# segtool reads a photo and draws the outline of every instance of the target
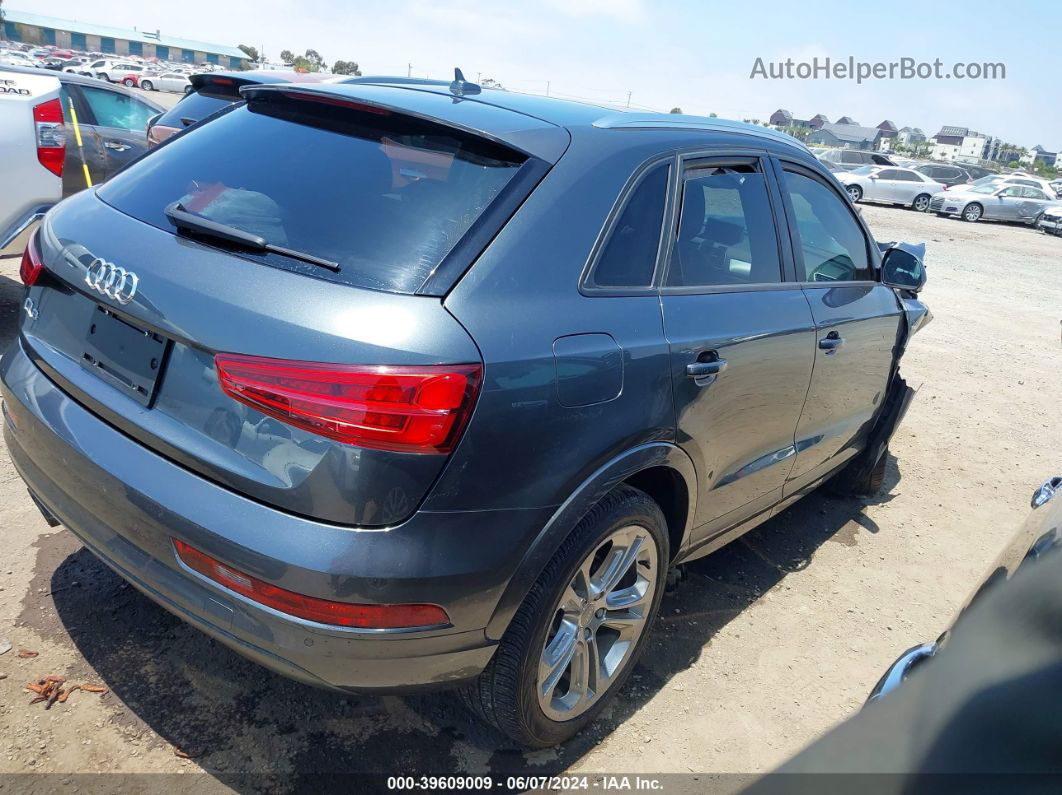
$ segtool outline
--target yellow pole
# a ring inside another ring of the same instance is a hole
[[[75,108],[71,98],[69,100],[70,112],[77,146],[81,158],[83,171],[86,183],[86,187],[92,187],[92,182],[84,153],[83,144]]]

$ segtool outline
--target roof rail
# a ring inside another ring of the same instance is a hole
[[[633,113],[620,111],[606,115],[594,122],[592,126],[605,129],[697,129],[709,131],[728,132],[759,135],[807,151],[807,147],[802,142],[786,133],[769,128],[725,119],[696,116],[681,114],[645,113]]]

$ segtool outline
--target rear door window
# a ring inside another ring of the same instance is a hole
[[[363,105],[363,109],[275,97],[239,106],[198,129],[194,135],[178,137],[117,175],[99,190],[98,197],[122,212],[167,231],[176,231],[164,209],[178,201],[187,212],[257,235],[273,244],[339,263],[338,274],[279,254],[240,253],[247,257],[310,275],[378,290],[415,293],[515,175],[527,157],[493,142],[424,120]]]
[[[239,96],[213,94],[202,91],[196,91],[186,95],[175,105],[164,113],[158,120],[157,124],[178,129],[188,126],[237,101],[242,101]],[[172,77],[179,80],[181,75],[164,75],[164,77]]]
[[[756,165],[746,164],[721,165],[703,164],[687,169],[684,180],[679,229],[668,273],[667,286],[698,287],[776,283],[781,281],[780,261],[774,220],[764,176]]]

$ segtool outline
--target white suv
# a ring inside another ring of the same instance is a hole
[[[124,75],[132,73],[140,73],[144,71],[144,66],[128,62],[111,59],[102,59],[92,63],[87,69],[95,77],[111,82],[118,82]]]

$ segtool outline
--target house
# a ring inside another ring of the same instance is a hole
[[[880,129],[864,127],[852,124],[843,124],[839,123],[824,123],[821,128],[812,132],[805,141],[809,144],[814,144],[852,149],[873,149],[877,148],[881,133]]]
[[[1055,167],[1058,160],[1058,153],[1049,151],[1038,144],[1021,157],[1020,162],[1034,169],[1039,164],[1051,167]]]
[[[971,163],[979,161],[983,158],[989,136],[977,132],[964,127],[952,126],[943,126],[940,131],[930,139],[932,144],[931,155],[936,159]]]
[[[877,148],[881,151],[887,151],[891,150],[893,141],[898,136],[898,131],[894,123],[887,119],[878,124],[877,128],[880,132]]]
[[[845,125],[858,126],[858,122],[848,116],[843,116],[838,119],[836,123]]]
[[[926,142],[926,137],[923,131],[919,128],[914,128],[906,126],[897,131],[896,143],[906,146],[910,146],[921,143]]]
[[[809,126],[815,129],[820,129],[825,124],[830,123],[828,118],[824,114],[818,113],[809,120]]]

